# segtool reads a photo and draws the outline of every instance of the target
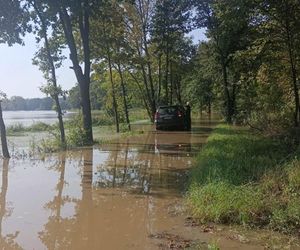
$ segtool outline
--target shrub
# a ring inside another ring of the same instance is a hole
[[[83,146],[87,144],[86,134],[85,131],[82,126],[83,123],[81,115],[76,115],[78,116],[74,116],[71,120],[69,120],[66,127],[67,129],[67,143],[68,147]]]

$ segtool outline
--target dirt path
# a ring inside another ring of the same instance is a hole
[[[102,249],[115,250],[138,249],[206,249],[215,245],[222,246],[221,249],[263,249],[264,245],[256,242],[257,234],[244,236],[242,232],[234,229],[211,226],[200,226],[184,212],[182,195],[185,187],[188,171],[192,164],[192,158],[203,146],[214,123],[203,122],[195,124],[193,132],[157,132],[151,131],[143,135],[118,140],[111,143],[92,148],[86,148],[50,156],[44,159],[28,160],[20,160],[12,159],[9,163],[4,161],[1,169],[2,177],[0,200],[0,249]]]

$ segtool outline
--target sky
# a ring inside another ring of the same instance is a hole
[[[37,66],[32,65],[32,59],[37,48],[34,36],[30,33],[24,38],[25,46],[17,45],[10,47],[5,44],[0,44],[0,89],[10,97],[13,96],[21,96],[27,98],[38,97],[42,97],[45,95],[38,89],[45,81],[42,74],[39,70]],[[61,84],[64,89],[69,89],[74,86],[76,82],[73,71],[69,67],[72,63],[68,60],[64,60],[64,66],[57,72],[59,84]]]
[[[15,96],[21,96],[25,98],[44,97],[44,94],[38,89],[45,81],[42,74],[39,70],[37,66],[32,65],[32,59],[37,48],[34,36],[29,34],[24,37],[25,46],[16,45],[9,47],[5,44],[0,44],[0,90],[7,94],[8,97]],[[76,80],[73,70],[70,69],[71,63],[69,59],[66,59],[63,63],[63,67],[57,71],[58,82],[66,91],[74,86],[75,86]],[[188,34],[192,36],[195,43],[205,39],[204,30],[196,30]]]

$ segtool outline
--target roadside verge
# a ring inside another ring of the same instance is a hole
[[[212,222],[226,224],[239,224],[258,227],[265,227],[287,233],[300,233],[300,149],[292,151],[290,147],[281,141],[253,134],[249,130],[225,125],[218,125],[197,157],[195,165],[191,172],[187,198],[187,204],[194,217],[203,223]]]

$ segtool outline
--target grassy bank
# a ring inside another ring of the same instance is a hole
[[[207,143],[197,158],[195,166],[191,173],[191,179],[187,197],[188,204],[194,216],[204,223],[208,222],[223,223],[233,223],[261,227],[266,227],[287,233],[300,233],[300,150],[292,152],[290,147],[280,141],[252,134],[246,129],[220,125],[214,130]]]

